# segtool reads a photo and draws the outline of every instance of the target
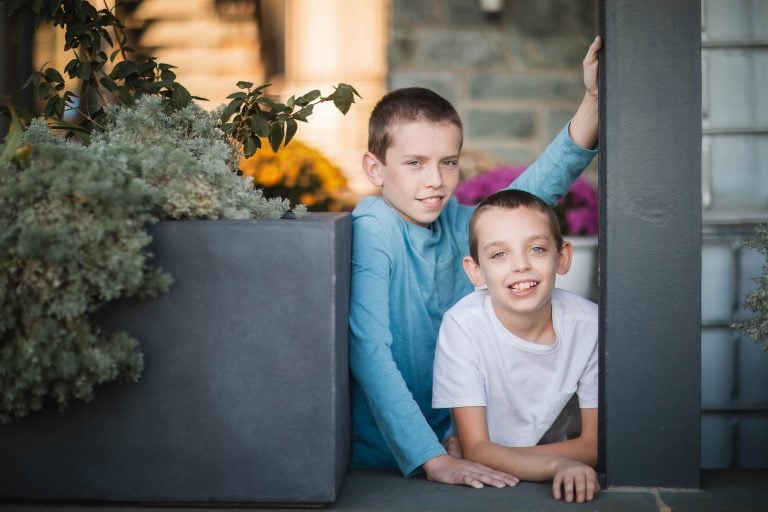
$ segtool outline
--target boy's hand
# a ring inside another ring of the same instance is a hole
[[[456,458],[446,454],[431,459],[422,465],[429,481],[441,483],[465,485],[475,488],[481,488],[487,485],[499,488],[518,485],[519,479],[510,475],[464,459]]]
[[[559,500],[564,497],[566,502],[574,502],[581,503],[592,500],[599,490],[599,485],[594,469],[580,462],[569,460],[564,460],[557,465],[554,476],[552,485],[553,495],[555,499]]]
[[[451,436],[443,442],[443,445],[448,454],[454,457],[459,459],[463,458],[463,456],[459,440],[456,435]]]
[[[587,93],[597,100],[598,96],[598,54],[602,44],[602,40],[600,36],[596,36],[596,37],[590,46],[583,61],[583,75],[585,88]]]

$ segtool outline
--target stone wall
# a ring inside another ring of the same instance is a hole
[[[388,88],[416,85],[428,87],[449,99],[456,107],[465,125],[465,149],[472,153],[486,154],[506,164],[528,164],[539,154],[575,111],[584,94],[581,63],[591,41],[597,32],[597,0],[505,0],[499,13],[484,13],[478,0],[391,0],[391,26],[388,53],[389,67]]]

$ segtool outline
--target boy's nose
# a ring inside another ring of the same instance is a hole
[[[512,272],[523,272],[529,270],[530,266],[527,257],[521,254],[521,255],[514,256],[511,258]]]
[[[439,188],[442,184],[442,176],[440,171],[437,166],[429,166],[425,169],[426,173],[424,178],[425,186],[432,188]]]

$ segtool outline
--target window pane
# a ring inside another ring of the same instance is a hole
[[[768,89],[768,49],[754,50],[728,49],[706,51],[704,69],[706,74],[704,78],[707,82],[704,92],[704,101],[709,110],[704,112],[704,128],[737,128],[744,129],[768,127],[768,98],[765,93]]]
[[[768,17],[768,3],[764,0],[704,0],[702,4],[704,16],[704,31],[706,39],[712,40],[729,39],[759,39],[768,37],[768,26],[764,22]]]
[[[711,167],[711,176],[704,176],[704,180],[710,180],[712,202],[708,209],[727,211],[768,211],[768,135],[721,135],[704,137],[704,145],[709,147],[704,156],[704,167]]]

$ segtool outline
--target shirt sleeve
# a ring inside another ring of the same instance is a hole
[[[452,315],[446,314],[441,325],[436,351],[434,366],[433,391],[433,408],[449,408],[471,406],[487,406],[483,373],[480,367],[478,357],[472,348],[472,343],[468,333]]]
[[[381,433],[394,456],[402,473],[408,477],[430,459],[446,453],[413,397],[395,362],[392,351],[393,338],[390,329],[389,290],[391,263],[386,250],[385,235],[378,220],[368,215],[354,219],[350,317],[350,365],[352,374],[359,385]]]
[[[509,187],[526,191],[538,196],[550,204],[554,205],[558,199],[565,195],[570,187],[583,171],[597,153],[597,149],[585,149],[576,144],[571,138],[568,132],[569,121],[546,149]]]

